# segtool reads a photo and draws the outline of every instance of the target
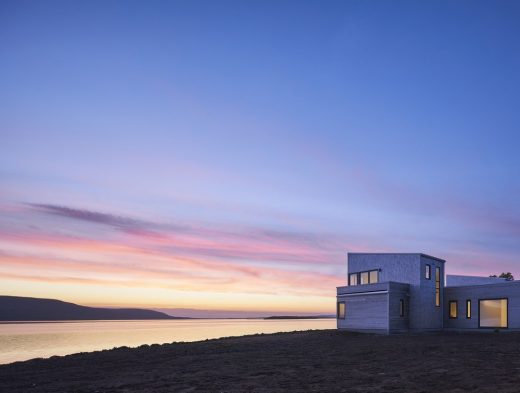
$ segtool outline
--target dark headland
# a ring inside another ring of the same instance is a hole
[[[228,338],[198,342],[145,346],[133,349],[125,348],[16,363],[0,366],[0,386],[2,391],[11,392],[260,392],[309,391],[322,392],[401,392],[410,393],[469,392],[518,393],[520,384],[520,333],[469,333],[465,334],[449,333],[382,336],[348,333],[331,330],[323,330]]]
[[[0,321],[50,321],[73,320],[127,320],[150,319],[181,319],[157,311],[142,309],[122,309],[100,308],[81,306],[76,304],[53,299],[49,299],[9,296],[0,296]]]

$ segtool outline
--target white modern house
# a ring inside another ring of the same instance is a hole
[[[499,329],[520,330],[520,281],[508,281],[498,278],[463,276],[445,276],[445,260],[420,253],[348,253],[348,286],[337,287],[337,329],[367,332],[390,333],[411,331],[480,329],[489,330]]]

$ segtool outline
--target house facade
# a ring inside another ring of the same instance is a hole
[[[520,329],[520,281],[508,281],[498,278],[463,276],[445,276],[445,260],[420,253],[348,253],[348,263],[347,286],[337,287],[337,329],[366,332],[391,333],[414,331],[436,331],[446,329],[460,330],[467,329]]]

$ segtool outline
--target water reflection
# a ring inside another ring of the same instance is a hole
[[[0,324],[0,364],[40,357],[46,357],[99,350],[122,346],[134,347],[145,344],[166,343],[177,341],[193,341],[230,336],[238,336],[259,333],[271,333],[287,331],[317,329],[333,329],[336,325],[336,319],[296,320],[267,320],[235,319],[233,320],[177,320],[155,321],[83,321],[65,322]]]

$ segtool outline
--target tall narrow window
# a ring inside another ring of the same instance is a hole
[[[368,284],[369,282],[369,272],[363,272],[361,273],[360,274],[360,283],[361,285]]]
[[[405,314],[404,307],[404,300],[402,299],[400,299],[399,304],[399,311],[400,317],[404,317],[404,312]]]
[[[357,273],[354,273],[349,275],[349,284],[350,286],[354,286],[358,284],[358,277]]]
[[[438,307],[440,307],[441,302],[440,285],[440,275],[441,277],[440,271],[440,267],[436,267],[435,270],[435,305]]]
[[[378,271],[376,270],[372,270],[374,271],[370,271],[369,274],[370,283],[377,283],[378,281]]]
[[[425,266],[425,278],[428,280],[432,279],[431,278],[431,265],[427,264]]]
[[[467,299],[469,300],[466,300],[466,318],[469,319],[471,318],[471,300]]]
[[[449,318],[452,319],[456,319],[458,316],[458,312],[457,301],[450,301],[449,304]]]
[[[346,313],[346,307],[345,302],[338,302],[337,305],[337,319],[345,319]]]

